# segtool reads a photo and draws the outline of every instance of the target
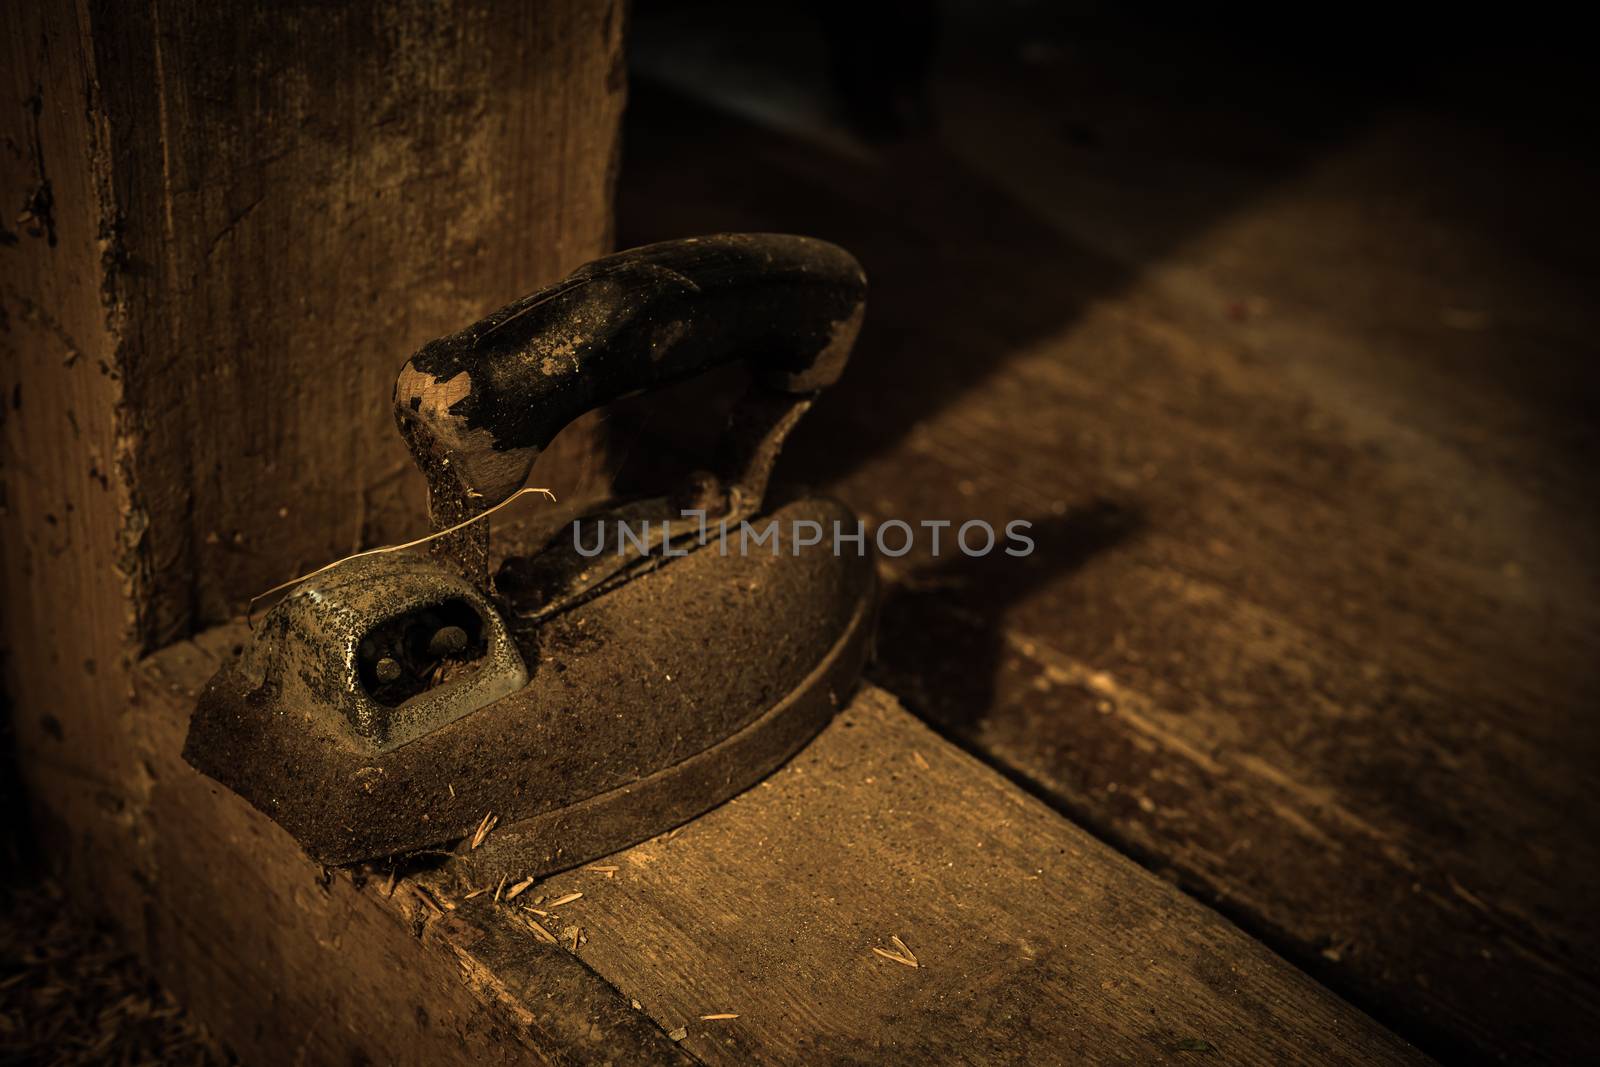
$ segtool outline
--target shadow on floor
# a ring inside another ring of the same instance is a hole
[[[864,146],[845,130],[825,128],[830,102],[816,99],[823,59],[794,52],[826,47],[820,33],[766,33],[725,5],[698,4],[699,17],[656,18],[647,4],[636,26],[637,51],[658,80],[636,75],[632,84],[618,197],[618,247],[719,231],[786,231],[826,238],[852,251],[865,266],[871,285],[867,318],[849,369],[791,437],[776,479],[834,487],[877,457],[904,448],[908,433],[999,372],[1035,341],[1059,335],[1093,304],[1116,295],[1152,263],[1222,217],[1271,192],[1405,91],[1409,67],[1395,56],[1357,71],[1341,66],[1292,77],[1304,54],[1239,65],[1230,50],[1202,37],[1145,34],[1135,26],[1055,28],[1035,16],[1017,28],[946,23],[944,52],[927,97],[950,106],[916,133]],[[1005,614],[1021,595],[1081,567],[1088,557],[1136,535],[1144,520],[1138,501],[1077,501],[1063,515],[1035,516],[1037,549],[1030,558],[946,558],[910,573],[885,604],[878,673],[923,716],[968,745],[992,699]],[[1081,160],[1086,179],[1125,214],[1072,234],[969,162],[1005,167],[1004,153],[1017,151],[1017,128],[989,140],[983,108],[1000,124],[1016,117],[1041,138],[1040,151],[1064,145]],[[644,417],[636,417],[618,452],[636,452]],[[781,126],[784,109],[800,118],[785,131]]]
[[[850,250],[864,265],[871,284],[868,313],[851,367],[794,436],[782,474],[827,485],[901,441],[910,429],[989,377],[1034,340],[1063,331],[1092,303],[1116,293],[1166,253],[1220,218],[1268,192],[1359,126],[1407,86],[1415,73],[1401,63],[1298,73],[1291,54],[1272,64],[1241,65],[1214,41],[1142,33],[1137,27],[1059,30],[1054,36],[1031,24],[1009,32],[988,27],[968,45],[966,24],[946,22],[943,56],[927,94],[932,101],[977,101],[979,119],[943,120],[936,108],[924,130],[852,151],[845,129],[817,133],[815,115],[829,113],[829,101],[803,99],[823,90],[794,73],[792,84],[769,86],[721,71],[740,56],[739,33],[755,34],[721,4],[699,4],[700,21],[651,19],[645,7],[635,25],[636,50],[650,56],[703,51],[701,60],[666,64],[671,84],[636,75],[631,87],[618,196],[618,247],[726,230],[797,232],[828,239]],[[1077,154],[1086,176],[1126,216],[1090,229],[1115,235],[1099,242],[1076,238],[967,162],[1006,167],[1005,152],[1017,152],[1017,129],[986,141],[983,107],[1008,120],[1019,114],[1038,138]],[[821,36],[761,35],[762,62],[780,73],[825,65],[784,51],[825,48]],[[786,132],[738,114],[764,111],[767,96],[810,117],[800,132]],[[1067,54],[1051,58],[1056,39],[1071,43]]]

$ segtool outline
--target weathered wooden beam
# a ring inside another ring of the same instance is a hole
[[[3,398],[0,539],[5,665],[22,766],[46,848],[79,898],[111,916],[165,973],[196,967],[195,998],[229,984],[238,936],[253,928],[251,951],[274,957],[269,928],[173,926],[159,909],[180,908],[194,868],[237,828],[199,821],[163,838],[155,833],[164,765],[147,755],[153,724],[129,704],[137,656],[233,609],[252,593],[358,547],[425,530],[421,476],[413,474],[388,408],[393,376],[409,352],[606,250],[621,103],[623,3],[568,0],[532,5],[495,0],[332,5],[81,2],[0,4],[0,394]],[[311,908],[269,862],[251,878],[277,920],[339,937],[340,889]],[[558,462],[540,474],[566,496],[583,469]],[[352,917],[351,941],[376,945],[382,928]],[[250,995],[271,1004],[272,988],[257,984]],[[421,955],[395,967],[434,969]]]
[[[126,400],[124,303],[116,296],[111,153],[84,10],[69,4],[8,4],[1,8],[0,204],[8,205],[0,223],[0,345],[3,349],[3,511],[0,515],[0,586],[3,590],[5,675],[24,772],[48,848],[63,859],[105,850],[108,862],[96,864],[107,909],[129,930],[140,929],[132,816],[143,773],[127,742],[127,702],[142,593],[138,575],[147,515],[137,508],[128,474],[132,444]]]
[[[606,249],[610,238],[611,184],[624,86],[621,0],[530,5],[493,0],[393,4],[164,3],[94,6],[88,20],[111,155],[110,283],[126,307],[122,376],[130,415],[130,478],[148,524],[136,558],[146,593],[139,635],[148,649],[236,614],[245,597],[366,544],[396,541],[424,527],[418,478],[395,430],[388,402],[400,363],[417,347],[557,278]]]
[[[496,902],[492,887],[457,883],[448,867],[394,883],[321,871],[266,817],[182,763],[177,753],[195,693],[244,634],[229,626],[152,656],[141,671],[142,759],[155,770],[150,831],[172,864],[149,899],[158,941],[196,946],[157,962],[163,978],[250,1057],[281,1057],[306,1041],[311,1060],[395,1055],[402,1061],[462,1062],[532,1049],[555,1060],[637,1062],[684,1053],[704,1063],[885,1062],[1151,1062],[1214,1050],[1234,1063],[1424,1063],[1421,1056],[1192,899],[1101,844],[913,719],[884,691],[868,686],[824,733],[768,781],[680,829]],[[915,958],[915,968],[873,952],[901,953],[896,936]]]

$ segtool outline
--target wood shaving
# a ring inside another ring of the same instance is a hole
[[[898,936],[891,935],[891,940],[894,944],[900,955],[911,961],[913,965],[917,965],[918,961],[915,955]]]
[[[493,900],[499,903],[502,899],[504,889],[509,876],[503,875],[496,888]]]
[[[702,1021],[711,1021],[730,1020],[739,1018],[738,1013],[714,1013],[710,1014],[704,1014],[699,1017]]]
[[[470,850],[474,850],[480,846],[494,827],[498,820],[497,816],[492,812],[485,815],[474,834],[470,843]]]
[[[66,895],[53,880],[20,880],[15,887],[7,886],[5,919],[0,926],[0,1034],[0,1061],[9,1064],[182,1064],[186,1067],[223,1067],[235,1061],[110,936],[66,905]]]
[[[533,876],[529,876],[506,891],[503,899],[508,902],[512,900],[534,884],[537,879]]]
[[[881,957],[911,968],[919,968],[920,964],[912,960],[894,953],[874,946],[871,951]]]
[[[549,902],[546,906],[552,909],[575,901],[585,895],[581,892],[571,892]]]

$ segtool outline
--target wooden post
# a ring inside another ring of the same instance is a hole
[[[62,865],[69,888],[117,920],[152,961],[200,950],[149,919],[151,901],[185,877],[186,851],[150,817],[158,768],[145,756],[140,709],[129,703],[137,658],[236,612],[249,595],[363,545],[391,541],[426,529],[421,483],[393,426],[388,403],[395,373],[414,348],[554,279],[607,248],[623,79],[621,0],[558,0],[532,6],[503,0],[327,4],[81,3],[4,4],[0,114],[0,345],[4,348],[0,542],[6,672],[22,759],[46,849]]]

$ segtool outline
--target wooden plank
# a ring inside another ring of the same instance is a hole
[[[1600,1024],[1600,955],[1581,873],[1600,869],[1592,774],[1600,744],[1594,721],[1594,477],[1572,442],[1590,439],[1592,415],[1559,400],[1592,392],[1583,297],[1477,220],[1505,211],[1500,185],[1454,170],[1452,159],[1500,156],[1480,135],[1428,114],[1403,113],[1280,190],[1301,148],[1268,130],[1240,149],[1234,119],[1185,102],[1118,150],[1087,150],[1059,137],[1060,120],[1115,130],[1131,77],[1077,60],[1012,81],[979,67],[942,85],[940,138],[878,151],[868,164],[639,88],[619,211],[624,241],[714,228],[802,228],[853,249],[873,279],[869,313],[852,371],[800,429],[780,473],[824,486],[875,518],[1033,520],[1040,551],[1027,561],[906,556],[885,613],[877,678],[941,730],[1018,776],[1108,840],[1183,884],[1393,1026],[1442,1054],[1559,1062],[1582,1055]],[[1514,322],[1540,322],[1538,344],[1442,321],[1468,292]],[[1582,183],[1533,156],[1517,180],[1583,204]],[[737,165],[739,187],[702,196],[701,173]],[[1561,235],[1524,219],[1559,254]],[[1106,116],[1059,110],[1102,100]]]
[[[123,472],[126,455],[118,311],[103,289],[103,228],[111,213],[104,124],[92,121],[98,99],[79,8],[64,4],[6,4],[0,11],[0,79],[6,105],[0,108],[0,203],[30,206],[19,219],[8,208],[0,228],[0,384],[5,401],[0,458],[4,508],[0,516],[0,586],[4,591],[5,679],[26,780],[35,788],[46,763],[54,770],[48,798],[35,793],[44,840],[57,852],[90,855],[93,841],[126,840],[131,787],[141,774],[123,731],[133,643],[130,554],[136,551],[143,529]],[[103,872],[106,908],[132,932],[142,923],[133,863],[109,862]]]
[[[350,888],[343,872],[324,880],[265,818],[173,758],[194,692],[213,667],[210,658],[182,644],[153,657],[144,668],[143,712],[171,734],[150,737],[163,765],[154,808],[163,839],[185,840],[177,825],[209,833],[208,863],[196,864],[168,920],[244,943],[301,929],[320,942],[289,984],[307,992],[256,1005],[252,1017],[268,1029],[298,1017],[329,987],[366,989],[373,950],[337,938],[346,924],[399,927],[396,913],[424,924],[415,954],[454,951],[476,996],[494,992],[504,1010],[579,1059],[601,1053],[629,1061],[682,1027],[681,1048],[702,1063],[783,1063],[868,1059],[973,1062],[1179,1062],[1208,1049],[1239,1063],[1426,1062],[1420,1055],[1172,886],[1141,870],[920,725],[883,692],[868,686],[816,741],[765,783],[676,831],[535,886],[505,904],[454,881],[449,867],[399,882],[392,900],[372,881]],[[387,1016],[416,1038],[410,989],[371,990],[372,1000],[346,995],[337,1002],[362,1025],[337,1020],[318,1055]],[[180,975],[182,995],[213,996],[203,984],[219,965],[195,952]],[[581,960],[590,981],[642,1009],[608,1008],[571,970]],[[576,958],[534,935],[533,921],[562,939],[581,929]],[[895,953],[899,935],[920,964],[913,969],[873,953],[874,946]],[[234,960],[235,981],[258,982],[277,971]],[[445,1028],[469,1033],[471,1011],[457,1005]],[[206,636],[211,647],[229,647],[240,633],[232,628]],[[263,877],[295,889],[258,893]],[[433,919],[421,891],[447,913]],[[249,879],[251,892],[232,891],[237,877]]]
[[[1208,1050],[1240,1063],[1416,1061],[1422,1058],[1170,885],[1144,872],[926,729],[883,691],[869,686],[819,739],[770,781],[672,834],[600,862],[618,871],[577,870],[538,887],[551,900],[579,891],[585,896],[559,908],[550,926],[579,925],[587,935],[581,957],[666,1026],[687,1026],[689,1050],[708,1063],[823,1061],[861,1057],[894,1062],[1161,1062]],[[872,950],[915,958],[913,969]]]

